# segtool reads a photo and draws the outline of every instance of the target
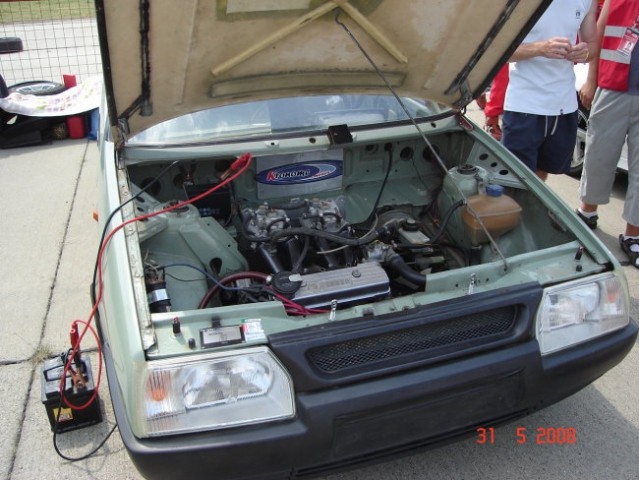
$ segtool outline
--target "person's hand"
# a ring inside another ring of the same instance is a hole
[[[579,91],[579,98],[582,104],[586,109],[590,110],[597,86],[596,82],[587,80],[582,86]]]
[[[566,37],[554,37],[539,43],[539,56],[541,56],[552,59],[566,59],[566,56],[574,49],[571,43]]]
[[[588,44],[584,42],[580,42],[580,43],[572,47],[567,53],[565,58],[570,61],[577,63],[583,63],[587,61],[589,56]]]

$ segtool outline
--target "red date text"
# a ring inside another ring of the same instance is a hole
[[[538,445],[554,445],[575,444],[577,441],[577,432],[575,428],[571,427],[539,427],[534,431],[530,431],[525,427],[519,427],[515,428],[515,439],[516,443],[521,445],[532,442]],[[476,443],[481,445],[494,444],[497,436],[494,427],[481,427],[476,429],[477,436]]]

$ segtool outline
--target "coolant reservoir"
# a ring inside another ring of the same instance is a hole
[[[451,192],[450,195],[459,199],[458,189],[466,197],[478,193],[478,181],[486,182],[487,178],[487,173],[484,168],[473,165],[465,164],[453,168],[449,171],[444,183],[444,188]]]
[[[486,194],[480,194],[469,196],[467,205],[462,208],[462,217],[466,238],[473,245],[478,245],[489,241],[488,237],[482,228],[477,218],[471,212],[471,208],[481,220],[491,236],[495,239],[517,226],[520,220],[521,207],[514,199],[504,194],[504,186],[488,184],[486,188]]]

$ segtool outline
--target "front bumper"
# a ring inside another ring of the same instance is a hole
[[[226,430],[148,439],[136,438],[131,431],[116,378],[108,345],[103,348],[115,414],[123,441],[135,466],[147,478],[195,479],[200,478],[233,479],[262,479],[299,478],[331,472],[416,451],[474,433],[476,428],[504,423],[550,405],[580,390],[620,362],[634,345],[639,328],[632,320],[626,328],[544,358],[540,356],[537,342],[533,340],[495,351],[346,386],[297,395],[297,416],[295,420]]]

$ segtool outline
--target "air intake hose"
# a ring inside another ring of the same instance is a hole
[[[395,254],[388,257],[385,263],[395,272],[408,281],[421,287],[425,287],[426,283],[426,276],[415,271],[408,265],[400,255]]]

